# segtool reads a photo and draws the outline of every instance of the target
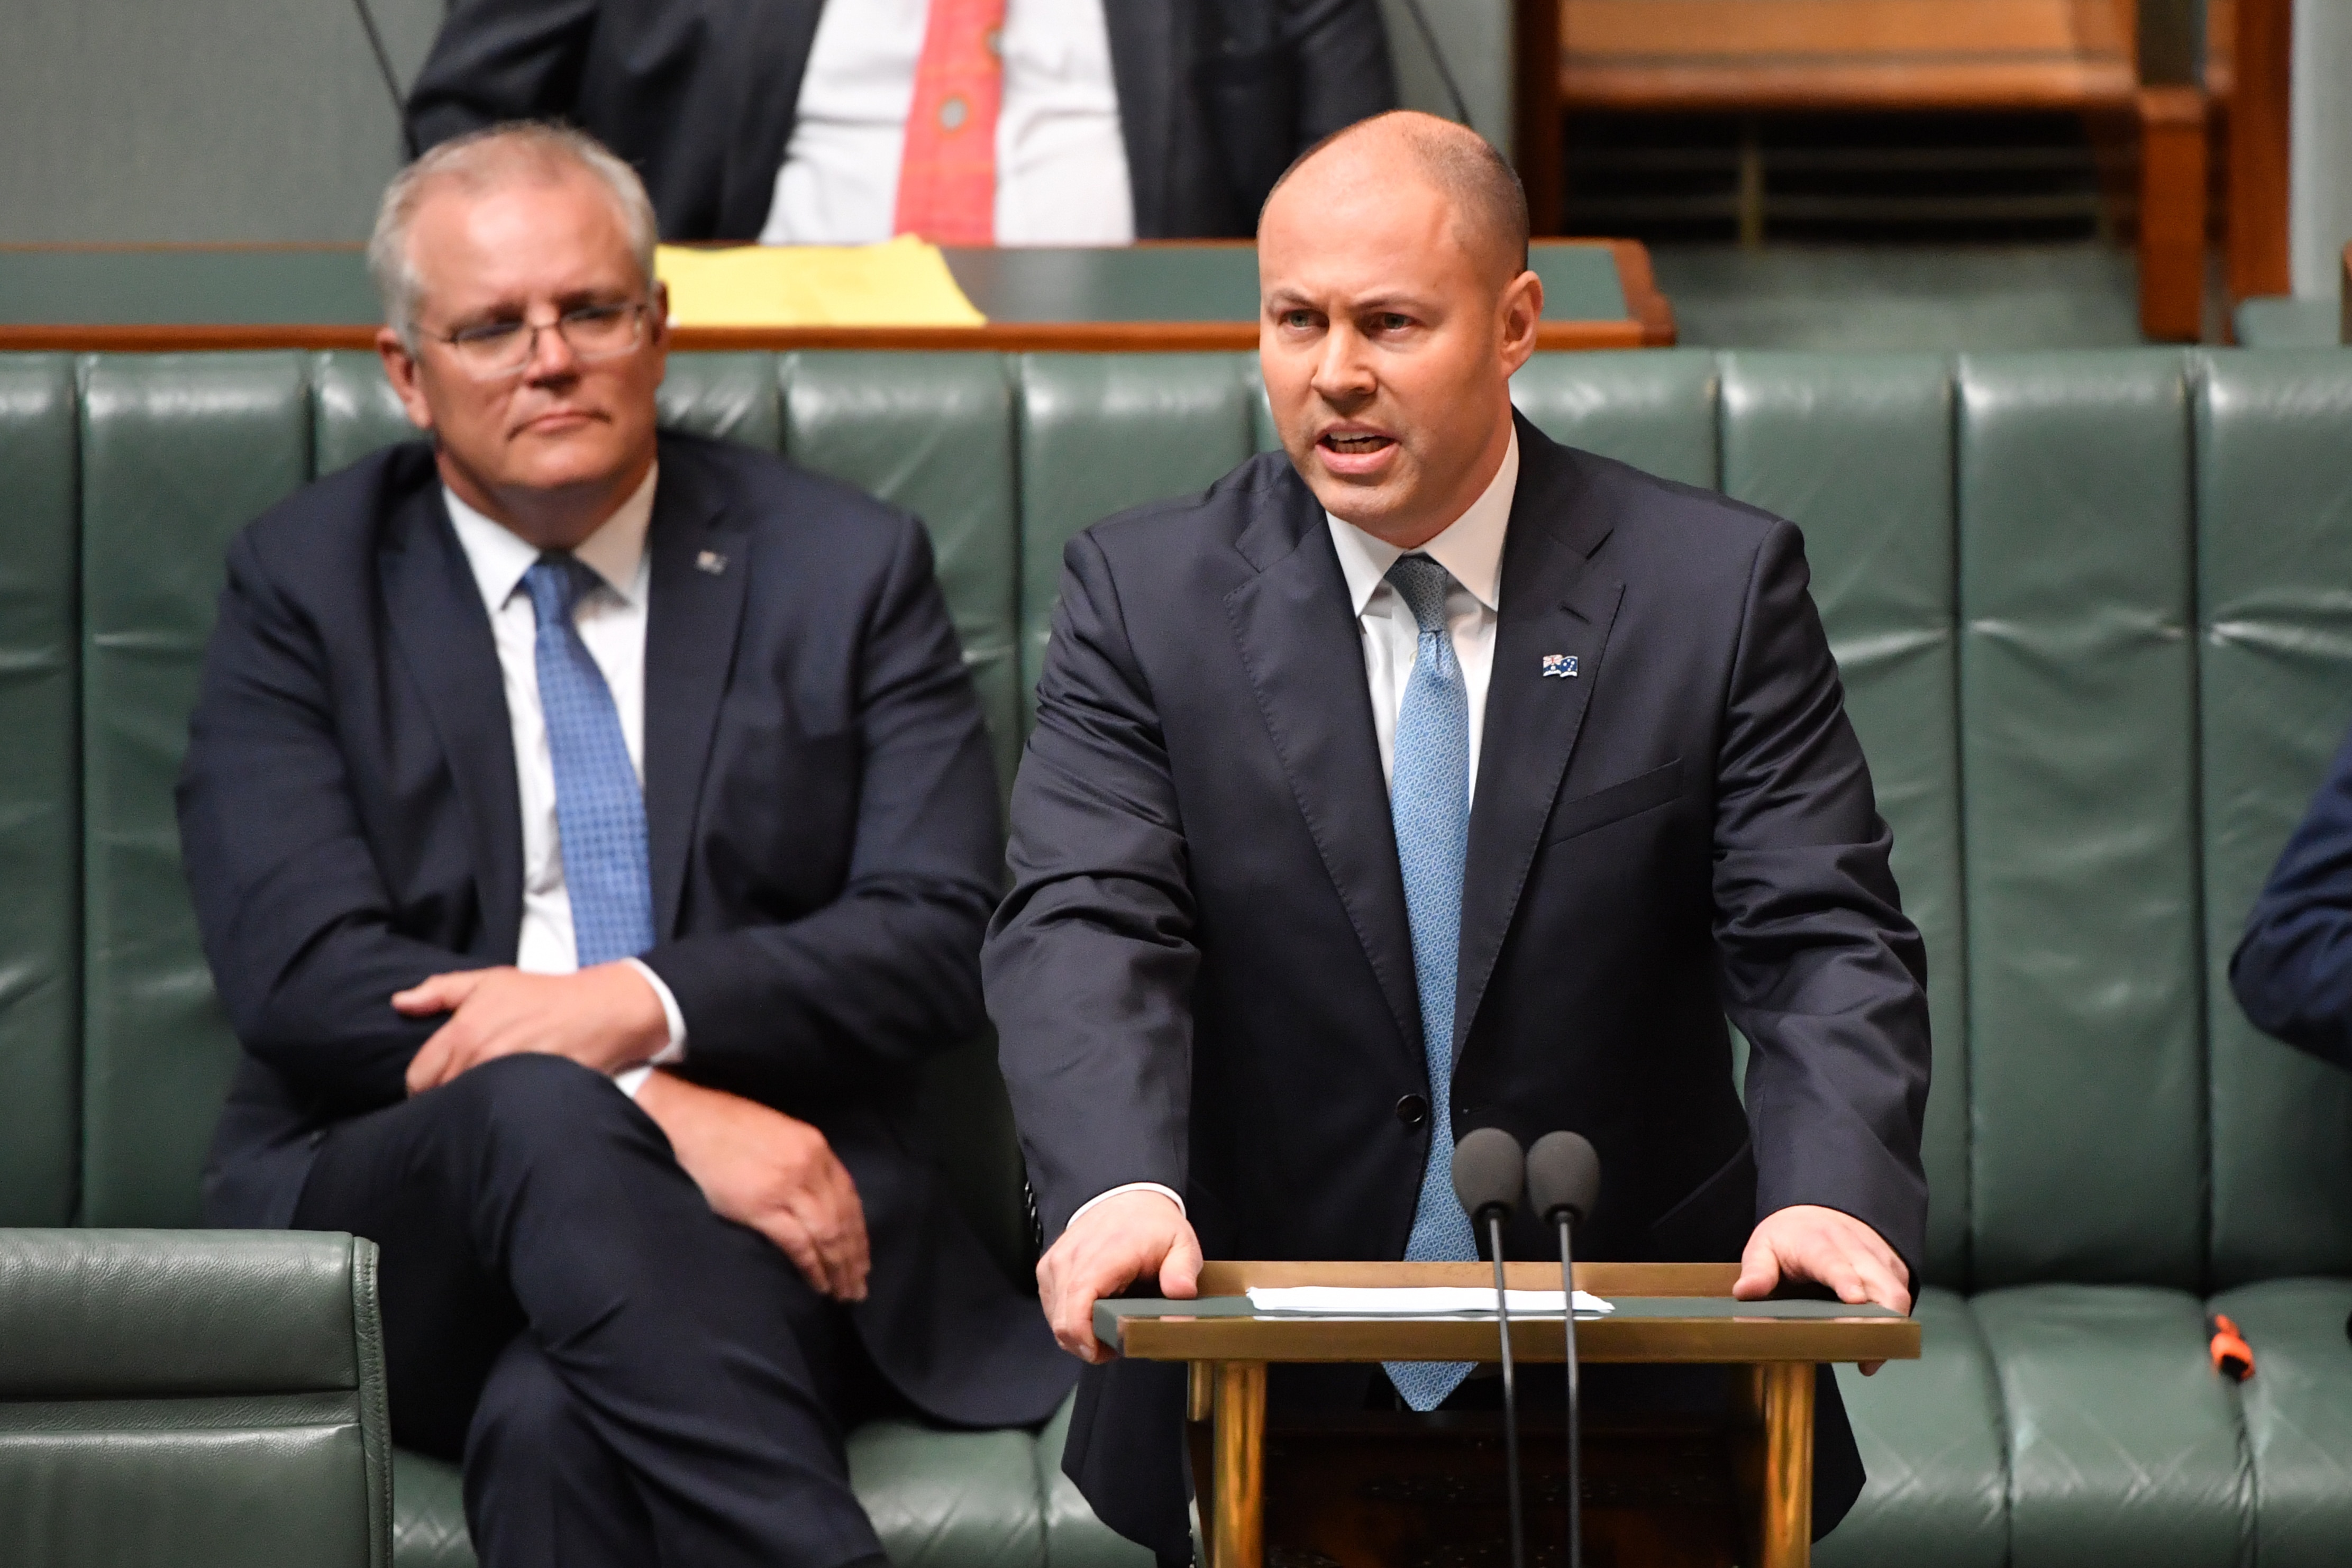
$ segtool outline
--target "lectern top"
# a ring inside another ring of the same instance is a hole
[[[1328,1284],[1339,1285],[1475,1284],[1493,1278],[1485,1265],[1276,1264],[1220,1262],[1204,1268],[1201,1300],[1129,1299],[1097,1301],[1093,1322],[1097,1339],[1139,1360],[1284,1362],[1490,1361],[1498,1350],[1494,1313],[1422,1317],[1356,1317],[1262,1312],[1242,1294],[1251,1285]],[[1577,1319],[1578,1360],[1594,1363],[1811,1363],[1916,1359],[1921,1352],[1918,1321],[1876,1306],[1808,1300],[1738,1301],[1727,1294],[1736,1265],[1605,1265],[1577,1269],[1577,1287],[1608,1297],[1615,1310]],[[1513,1354],[1521,1361],[1559,1363],[1566,1354],[1560,1318],[1513,1316]],[[1527,1265],[1511,1265],[1512,1289],[1540,1288],[1540,1278]]]

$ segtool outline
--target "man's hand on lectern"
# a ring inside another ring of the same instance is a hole
[[[1203,1259],[1196,1236],[1180,1207],[1162,1194],[1139,1190],[1109,1197],[1079,1215],[1040,1259],[1036,1270],[1041,1302],[1060,1347],[1093,1365],[1111,1359],[1112,1352],[1097,1342],[1092,1330],[1092,1310],[1097,1300],[1117,1295],[1137,1280],[1155,1274],[1162,1295],[1174,1300],[1194,1297]]]
[[[1765,1298],[1786,1279],[1811,1280],[1830,1288],[1846,1304],[1871,1302],[1907,1315],[1912,1304],[1906,1265],[1870,1226],[1841,1211],[1819,1205],[1793,1205],[1774,1212],[1758,1225],[1743,1253],[1741,1273],[1732,1290],[1736,1299],[1748,1300]],[[1864,1375],[1874,1374],[1883,1362],[1862,1364]]]

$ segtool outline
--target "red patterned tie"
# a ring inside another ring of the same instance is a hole
[[[1007,0],[931,0],[908,123],[893,232],[916,235],[939,244],[986,246],[994,243],[995,142],[1002,91],[1002,65],[998,51]]]

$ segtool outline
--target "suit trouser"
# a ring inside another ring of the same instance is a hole
[[[295,1213],[297,1228],[349,1230],[378,1242],[391,1418],[396,1442],[463,1461],[467,1523],[485,1568],[581,1568],[655,1562],[823,1568],[879,1554],[879,1543],[848,1485],[843,1430],[877,1394],[877,1381],[844,1310],[818,1295],[770,1241],[714,1215],[655,1123],[603,1076],[557,1057],[519,1056],[490,1061],[424,1095],[337,1125],[326,1135]]]

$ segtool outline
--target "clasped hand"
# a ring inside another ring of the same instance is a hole
[[[870,1258],[861,1202],[852,1178],[819,1129],[758,1102],[656,1070],[641,1087],[636,1103],[663,1129],[676,1158],[717,1215],[758,1232],[785,1253],[814,1289],[837,1301],[865,1299]],[[498,1057],[533,1052],[562,1056],[605,1075],[650,1059],[668,1040],[667,1013],[650,984],[631,965],[616,962],[559,976],[533,974],[505,967],[441,973],[394,996],[392,1005],[405,1016],[449,1016],[414,1057],[405,1077],[410,1094],[421,1094]]]
[[[391,1005],[405,1017],[448,1016],[413,1058],[405,1077],[411,1095],[439,1086],[488,1059],[525,1052],[560,1055],[606,1075],[648,1059],[667,1043],[667,1016],[651,984],[631,964],[613,962],[567,974],[533,974],[507,966],[440,973],[393,996]]]

